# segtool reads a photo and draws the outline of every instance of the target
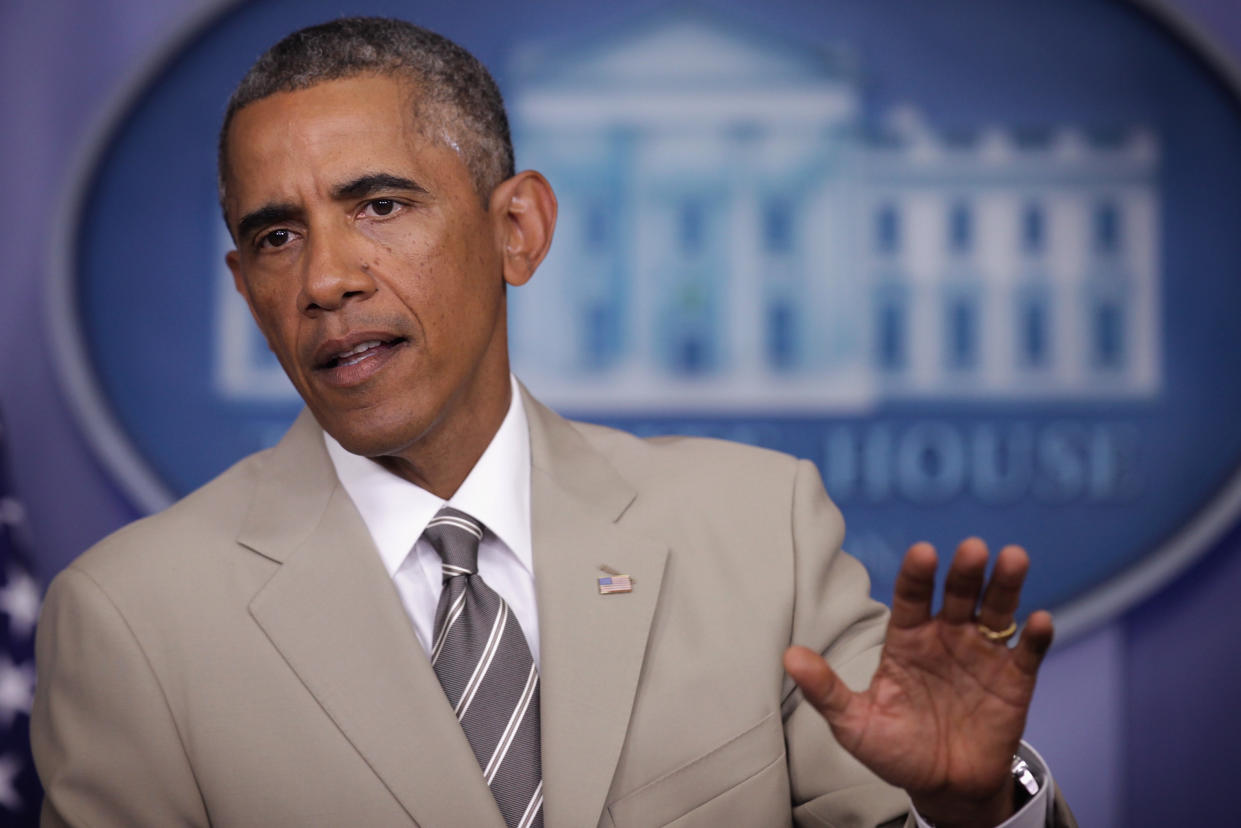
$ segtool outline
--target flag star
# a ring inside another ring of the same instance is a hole
[[[23,764],[20,758],[11,754],[0,755],[0,806],[11,811],[19,811],[24,804],[15,786],[15,781],[22,770]]]
[[[22,503],[15,498],[9,497],[0,497],[0,524],[7,524],[13,526],[18,526],[24,522],[26,514],[26,510]]]
[[[34,672],[29,666],[13,664],[8,658],[0,657],[0,719],[6,727],[11,725],[17,713],[29,713],[33,699],[35,680]]]
[[[37,583],[29,574],[17,569],[10,569],[7,582],[0,590],[0,611],[8,616],[10,634],[16,636],[27,636],[33,629],[37,620],[41,604],[40,591]]]

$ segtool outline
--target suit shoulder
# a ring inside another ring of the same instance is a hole
[[[244,458],[212,480],[159,512],[135,521],[106,536],[72,562],[70,566],[102,584],[117,578],[131,578],[138,571],[163,570],[173,558],[183,560],[195,550],[209,550],[223,543],[233,543],[250,504],[255,485],[270,449]]]
[[[720,439],[678,435],[640,437],[625,431],[583,422],[573,422],[574,426],[595,449],[608,458],[627,479],[637,484],[653,479],[682,484],[688,478],[698,478],[751,480],[765,486],[775,480],[792,480],[800,461],[792,455],[772,450]]]

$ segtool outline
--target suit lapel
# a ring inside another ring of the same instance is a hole
[[[337,482],[318,429],[305,411],[283,442],[272,451],[268,475],[258,484],[255,501],[239,539],[244,545],[283,564],[250,604],[251,614],[335,724],[416,822],[426,826],[504,826],[467,742],[420,647],[394,587],[351,500]]]
[[[464,736],[417,641],[396,592],[351,501],[339,485],[314,420],[305,411],[280,445],[273,449],[238,542],[282,564],[251,604],[252,616],[331,719],[415,821],[426,826],[504,826]],[[666,546],[617,525],[637,493],[571,425],[523,393],[531,433],[533,550],[540,623],[542,743],[546,828],[577,828],[598,823],[624,741],[668,553]],[[634,592],[600,596],[596,586],[603,563],[635,578]]]
[[[575,828],[598,823],[624,741],[667,556],[666,546],[618,527],[617,522],[637,493],[573,427],[526,395],[532,453],[532,530],[540,631],[542,744],[546,827]],[[603,563],[635,578],[633,592],[600,596],[597,585]]]

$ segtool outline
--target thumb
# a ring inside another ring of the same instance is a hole
[[[831,723],[843,715],[853,699],[854,694],[836,674],[819,653],[803,646],[792,646],[785,651],[783,659],[785,670],[802,691],[806,699]]]

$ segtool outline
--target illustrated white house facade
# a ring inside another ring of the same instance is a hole
[[[1146,396],[1158,390],[1160,377],[1157,166],[1157,140],[1142,128],[1093,135],[1068,126],[1022,132],[995,127],[967,135],[937,134],[911,110],[897,113],[885,133],[868,142],[862,154],[858,274],[870,287],[871,363],[887,395]]]
[[[998,124],[966,134],[937,129],[910,106],[898,107],[878,126],[864,123],[858,69],[848,55],[760,35],[695,11],[663,13],[602,38],[520,53],[510,74],[509,102],[519,166],[540,169],[559,197],[560,216],[551,253],[530,285],[510,291],[510,334],[517,373],[546,402],[573,412],[780,411],[865,411],[885,399],[1031,397],[1140,398],[1160,389],[1158,141],[1153,132],[1137,126],[1105,134],[1066,124],[1023,129]],[[291,394],[223,274],[217,329],[217,386],[226,395],[257,398]]]

